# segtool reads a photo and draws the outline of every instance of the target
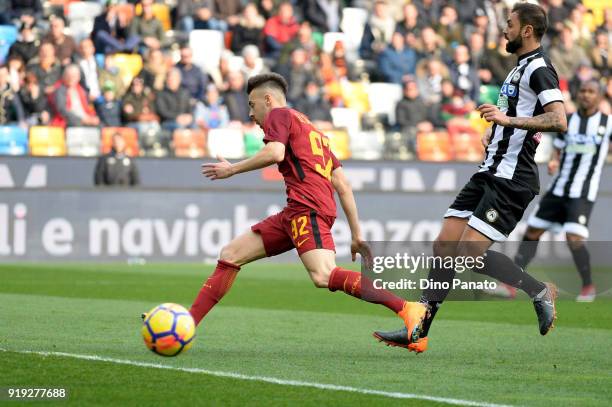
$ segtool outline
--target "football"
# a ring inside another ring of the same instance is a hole
[[[180,305],[172,303],[164,303],[154,308],[149,312],[144,320],[142,331],[142,335],[145,343],[148,348],[155,353],[162,356],[176,356],[186,351],[192,346],[195,335],[195,324],[193,319],[187,309]]]

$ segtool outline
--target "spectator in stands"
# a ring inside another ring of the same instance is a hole
[[[168,66],[161,50],[157,49],[150,49],[147,55],[145,63],[141,71],[138,76],[142,77],[146,86],[154,91],[161,91],[164,87],[166,76],[168,72]]]
[[[445,49],[445,44],[442,38],[438,36],[434,29],[431,27],[424,27],[421,31],[420,39],[417,42],[417,50],[421,59],[427,59],[436,58],[441,60],[445,63],[449,63],[449,58]]]
[[[446,123],[452,120],[459,119],[466,119],[468,114],[474,110],[475,106],[474,102],[464,95],[463,91],[454,87],[453,81],[447,80],[443,80],[442,85],[442,99],[439,120],[442,122]]]
[[[401,84],[406,81],[408,75],[414,75],[416,70],[417,56],[416,52],[406,46],[404,36],[399,32],[395,32],[392,37],[391,44],[380,54],[379,61],[379,69],[385,81],[398,84]]]
[[[273,16],[278,9],[279,0],[262,0],[258,2],[258,11],[266,21]],[[286,1],[282,0],[280,1]]]
[[[31,126],[40,125],[47,125],[50,121],[50,109],[45,95],[42,88],[39,86],[37,76],[32,72],[27,72],[25,76],[25,81],[19,92],[19,96],[23,106],[26,123]]]
[[[443,2],[440,0],[415,0],[411,2],[418,8],[420,19],[423,21],[425,25],[432,25],[438,22],[441,12]]]
[[[150,89],[145,87],[143,79],[140,77],[135,77],[132,81],[128,90],[122,102],[123,122],[128,123],[158,121],[159,117],[155,113],[154,94]]]
[[[42,43],[39,48],[38,57],[31,60],[30,64],[26,68],[27,71],[31,71],[36,75],[38,83],[42,86],[45,94],[49,95],[55,91],[54,85],[60,80],[62,73],[62,69],[60,64],[55,55],[55,49],[53,45],[49,43]]]
[[[605,96],[602,100],[601,107],[602,112],[606,114],[612,114],[612,80],[609,76],[607,79],[605,91]]]
[[[569,80],[574,74],[580,64],[588,60],[588,58],[584,50],[574,42],[571,29],[565,24],[560,32],[559,43],[551,47],[549,53],[552,62],[558,74],[560,79]]]
[[[492,76],[491,83],[496,85],[501,86],[510,70],[516,65],[516,57],[506,51],[506,47],[507,41],[502,33],[502,35],[500,35],[497,48],[491,49],[486,49],[484,59],[483,57],[481,68],[489,70]]]
[[[216,4],[215,0],[199,1],[196,7],[193,22],[193,29],[203,30],[201,29],[214,30],[225,32],[228,28],[227,22],[217,16]]]
[[[50,31],[42,40],[42,42],[48,42],[53,44],[55,48],[57,58],[63,66],[71,63],[73,57],[77,52],[78,48],[76,43],[72,37],[67,35],[64,33],[65,27],[65,21],[63,17],[59,16],[52,16],[50,19]]]
[[[364,31],[359,49],[359,54],[361,58],[373,61],[377,60],[379,55],[387,46],[391,41],[392,36],[395,30],[396,23],[394,18],[389,14],[387,2],[383,0],[376,0],[374,6],[373,13],[368,20],[364,27]]]
[[[153,0],[141,0],[142,10],[142,15],[134,17],[130,26],[130,36],[139,37],[141,44],[151,49],[160,49],[161,45],[165,38],[165,33],[162,24],[155,16],[153,12]]]
[[[315,79],[315,73],[313,69],[307,65],[307,55],[305,50],[299,48],[294,50],[291,56],[291,60],[289,66],[283,66],[278,69],[279,73],[286,79],[289,86],[289,90],[287,94],[287,101],[292,104],[295,104],[302,96],[307,83],[310,81]]]
[[[604,20],[602,24],[598,27],[598,30],[606,32],[608,36],[608,42],[612,44],[612,7],[609,7],[604,10]]]
[[[115,133],[112,138],[112,147],[111,152],[103,156],[99,157],[95,168],[94,179],[95,186],[134,186],[139,184],[139,175],[138,170],[133,158],[129,157],[126,153],[126,141],[120,133]]]
[[[310,23],[306,22],[302,22],[300,25],[297,36],[292,40],[283,46],[280,57],[277,64],[281,66],[289,63],[291,56],[291,54],[295,49],[300,48],[304,50],[307,54],[307,63],[310,64],[318,58],[319,48],[313,37]]]
[[[22,104],[18,94],[10,87],[9,73],[6,66],[0,66],[0,125],[12,124],[14,123],[21,124],[25,124],[25,116]]]
[[[229,76],[229,87],[223,96],[224,102],[228,109],[229,115],[231,121],[238,121],[242,123],[247,123],[250,121],[249,112],[248,100],[244,90],[245,81],[243,76],[240,72],[234,71],[230,71]]]
[[[564,4],[564,0],[548,0],[548,7],[547,16],[549,25],[548,28],[547,33],[550,37],[554,39],[559,35],[563,28],[564,22],[569,16],[569,12],[568,8]]]
[[[214,84],[208,84],[205,97],[203,101],[198,101],[194,110],[194,120],[197,125],[204,130],[228,127],[229,123],[229,113],[227,108],[224,104],[219,92]]]
[[[208,76],[204,74],[200,68],[193,64],[193,50],[188,46],[183,46],[180,51],[180,60],[177,66],[181,73],[181,86],[188,91],[195,105],[195,101],[202,99],[204,95],[205,89],[208,84]]]
[[[203,16],[205,20],[209,20],[212,13],[211,11],[214,4],[213,4],[212,0],[178,0],[176,10],[176,14],[178,22],[178,28],[188,33],[192,31],[195,27],[195,19],[200,20]],[[201,9],[206,9],[206,11],[200,12]]]
[[[293,14],[293,6],[288,2],[281,3],[277,14],[266,21],[263,30],[266,57],[274,59],[278,57],[283,46],[295,37],[299,29],[299,25]]]
[[[413,80],[408,80],[403,87],[403,97],[396,106],[396,120],[397,124],[401,129],[404,134],[412,135],[416,138],[416,132],[429,132],[433,130],[433,126],[430,112],[432,111],[420,96],[417,83]]]
[[[248,45],[253,45],[260,47],[262,43],[262,31],[265,24],[265,19],[257,12],[257,7],[254,3],[250,3],[245,6],[238,24],[231,27],[232,34],[231,43],[231,50],[237,54],[241,53],[244,47]]]
[[[12,44],[9,50],[9,57],[13,56],[17,56],[21,57],[25,64],[29,63],[37,54],[40,45],[40,41],[36,39],[32,24],[22,23],[20,30],[20,36],[19,40]]]
[[[79,43],[79,56],[80,58],[78,64],[82,73],[84,86],[88,94],[89,98],[92,102],[101,96],[99,80],[99,70],[95,56],[95,49],[92,39],[86,38]]]
[[[117,7],[117,0],[107,0],[105,9],[102,14],[95,17],[91,38],[94,42],[96,53],[102,53],[107,54],[121,52],[132,53],[137,47],[140,41],[139,36],[130,36],[130,22],[126,13],[120,12]]]
[[[309,22],[314,30],[324,33],[329,32],[336,32],[340,31],[341,13],[341,0],[304,0],[302,3],[302,8],[304,20]]]
[[[473,32],[470,36],[468,41],[470,65],[477,73],[481,83],[485,84],[489,84],[492,82],[493,78],[491,71],[484,66],[485,62],[486,48],[485,50],[484,36],[478,32]]]
[[[177,68],[173,68],[168,72],[165,89],[157,93],[155,101],[156,111],[162,122],[162,128],[171,131],[180,128],[188,128],[192,127],[193,123],[192,107],[189,92],[185,89],[181,87],[181,71]]]
[[[466,25],[470,24],[473,20],[474,16],[476,16],[479,9],[482,10],[483,0],[454,0],[448,2],[457,12],[458,16],[458,20],[461,24]]]
[[[464,38],[469,41],[470,38],[473,33],[479,33],[483,38],[483,42],[487,42],[486,41],[489,30],[489,19],[484,9],[480,8],[477,8],[474,15],[470,22],[465,25],[464,32]]]
[[[587,81],[599,79],[600,75],[597,71],[592,68],[589,61],[585,61],[580,64],[577,70],[570,80],[568,84],[569,91],[571,96],[573,100],[576,100],[579,90],[582,84]]]
[[[311,79],[306,85],[303,97],[296,102],[295,109],[307,115],[310,120],[314,123],[316,127],[322,130],[333,129],[331,113],[331,107],[328,101],[324,97],[321,89],[318,83]]]
[[[104,62],[104,69],[100,69],[98,72],[99,87],[108,82],[112,82],[114,84],[115,94],[117,98],[122,98],[127,90],[122,78],[119,74],[119,70],[114,59],[111,55],[106,55]]]
[[[585,5],[578,3],[574,7],[570,12],[569,18],[566,23],[571,30],[573,39],[576,44],[586,49],[591,46],[592,42],[592,34],[587,26],[584,21],[584,14],[586,11]]]
[[[259,48],[254,45],[248,45],[243,48],[242,53],[243,58],[244,62],[241,68],[241,71],[247,80],[249,77],[260,74],[268,71],[267,67],[264,65],[264,61],[260,56]]]
[[[96,126],[100,124],[99,118],[97,117],[94,109],[90,106],[85,89],[80,84],[80,70],[77,65],[71,64],[64,69],[62,80],[58,85],[53,97],[54,116],[52,121],[52,125],[65,126]]]
[[[448,67],[439,59],[433,58],[427,60],[417,68],[417,84],[419,88],[419,93],[424,102],[429,106],[436,106],[442,101],[442,81],[445,79],[449,79],[449,74]]]
[[[19,19],[23,21],[23,18],[27,16],[32,22],[36,19],[41,19],[43,16],[43,8],[41,0],[9,0],[10,5],[9,9],[10,13],[9,19]]]
[[[417,44],[417,41],[421,31],[426,25],[423,21],[419,19],[419,12],[417,6],[411,2],[403,6],[403,19],[397,23],[395,30],[403,35],[406,40],[407,45],[412,48],[416,48]]]
[[[590,53],[591,65],[600,72],[602,77],[609,77],[612,73],[612,48],[608,39],[608,35],[602,30],[598,29],[595,36],[595,45]]]
[[[229,75],[231,70],[230,67],[231,61],[234,57],[234,54],[228,50],[222,51],[218,67],[216,67],[210,71],[210,75],[214,82],[217,89],[221,92],[225,92],[229,87]]]
[[[470,64],[469,48],[464,45],[460,45],[455,48],[453,62],[450,66],[450,73],[451,79],[455,86],[473,101],[477,101],[479,96],[479,91],[480,81],[478,77],[478,73]]]
[[[242,0],[214,0],[215,10],[214,17],[226,25],[219,28],[223,31],[228,31],[228,27],[238,24],[243,8],[243,4]]]
[[[447,5],[442,8],[442,12],[439,21],[435,26],[436,32],[440,37],[442,37],[446,44],[452,47],[464,43],[464,28],[462,23],[458,19],[457,11],[452,5]]]
[[[102,126],[109,127],[121,127],[122,123],[121,116],[121,102],[116,99],[115,94],[115,86],[113,82],[109,81],[102,85],[103,99],[97,103],[95,106],[97,114],[100,119]]]
[[[9,71],[9,81],[11,88],[14,92],[18,92],[22,84],[25,77],[25,66],[21,57],[17,55],[8,57],[7,64],[6,64]]]

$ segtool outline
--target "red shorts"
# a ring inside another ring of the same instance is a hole
[[[296,248],[299,255],[314,249],[327,249],[336,251],[331,232],[335,217],[318,214],[315,210],[307,208],[285,208],[280,212],[267,218],[251,227],[252,231],[261,235],[266,253],[268,257],[274,256]]]

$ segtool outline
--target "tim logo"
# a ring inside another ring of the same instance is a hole
[[[501,88],[500,93],[509,97],[516,97],[518,93],[518,88],[517,86],[510,83],[504,83]]]

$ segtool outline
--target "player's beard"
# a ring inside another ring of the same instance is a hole
[[[508,38],[508,41],[506,45],[506,51],[513,54],[519,49],[523,46],[522,38],[519,34],[515,39],[511,41]]]

